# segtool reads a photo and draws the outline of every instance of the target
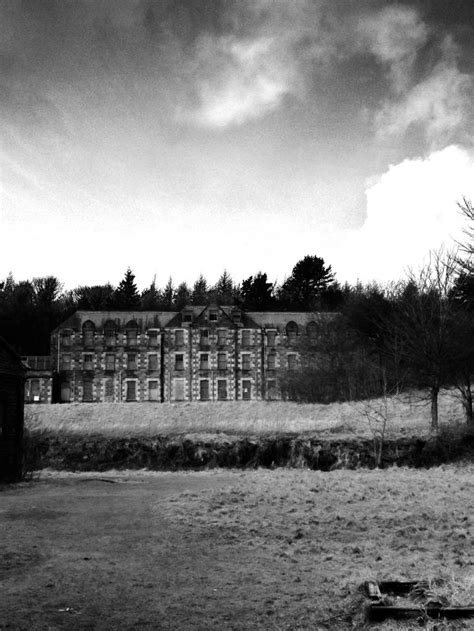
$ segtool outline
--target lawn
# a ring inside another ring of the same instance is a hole
[[[261,435],[285,432],[298,434],[313,433],[324,435],[371,436],[365,412],[383,409],[383,401],[375,399],[371,401],[324,404],[300,404],[288,402],[227,402],[163,403],[119,403],[42,405],[36,404],[26,406],[26,425],[28,429],[62,431],[82,434],[99,433],[109,436],[139,436],[190,434],[204,434]],[[430,427],[430,407],[418,392],[389,398],[387,410],[387,437],[410,434],[427,435]],[[453,392],[444,392],[440,397],[440,423],[464,422],[460,403]]]
[[[116,472],[81,474],[42,472],[38,481],[0,488],[0,579],[2,586],[0,605],[0,629],[39,631],[50,629],[141,629],[282,629],[343,630],[366,628],[359,585],[365,579],[440,579],[453,604],[474,602],[474,465],[450,465],[426,470],[397,469],[322,472],[304,470],[208,471],[189,473]],[[472,622],[401,624],[387,623],[369,626],[372,630],[413,629],[473,629]]]

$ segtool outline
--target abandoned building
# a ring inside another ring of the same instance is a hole
[[[20,358],[4,339],[0,337],[0,480],[12,480],[21,478],[22,468],[22,446],[24,415],[24,389],[26,370]]]
[[[132,311],[77,311],[51,333],[51,354],[49,358],[27,358],[29,367],[26,395],[27,402],[117,402],[150,401],[154,402],[248,400],[279,400],[278,371],[297,369],[301,360],[301,340],[315,338],[323,321],[331,320],[333,313],[246,312],[236,307],[210,305],[205,306],[188,306],[179,312]]]

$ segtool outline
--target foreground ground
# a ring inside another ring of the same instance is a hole
[[[0,602],[0,629],[48,630],[61,629],[363,629],[362,600],[356,589],[364,579],[404,578],[409,579],[442,577],[452,604],[474,603],[474,465],[442,467],[428,470],[340,471],[325,473],[302,470],[213,471],[194,473],[152,473],[62,474],[43,472],[37,481],[0,489],[0,581],[3,587]],[[424,625],[427,629],[471,629],[468,623]],[[419,625],[385,623],[371,629],[420,629]]]

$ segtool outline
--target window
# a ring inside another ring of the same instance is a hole
[[[276,399],[277,395],[276,380],[268,380],[267,383],[267,399],[272,400]]]
[[[113,353],[107,353],[105,357],[105,370],[110,371],[114,371],[115,369],[115,354]]]
[[[110,320],[105,323],[104,328],[104,332],[105,342],[106,346],[115,346],[116,338],[116,327],[113,321]]]
[[[225,329],[218,329],[217,334],[217,344],[221,346],[226,345],[227,341],[227,330]]]
[[[136,381],[127,381],[126,384],[126,401],[136,401],[137,399],[137,385]]]
[[[276,367],[276,353],[274,352],[270,352],[267,358],[267,369],[270,370],[274,370]]]
[[[287,324],[286,328],[286,332],[288,340],[290,343],[296,341],[296,340],[298,333],[298,328],[297,324],[293,321],[291,321]]]
[[[40,380],[38,379],[31,379],[30,382],[30,389],[29,394],[30,392],[29,400],[35,402],[39,402],[40,400]]]
[[[60,394],[61,402],[70,402],[71,396],[71,390],[69,382],[62,382],[61,385]]]
[[[251,344],[251,331],[249,330],[242,330],[242,345],[245,346],[250,346]]]
[[[206,353],[201,353],[200,356],[200,369],[203,370],[208,370],[209,368],[209,355]]]
[[[296,369],[297,365],[297,355],[295,354],[290,354],[287,356],[288,368],[291,370]]]
[[[92,379],[84,379],[83,382],[83,402],[92,402],[93,400],[93,383]]]
[[[159,382],[156,380],[150,380],[148,383],[148,397],[149,401],[158,401],[160,397],[159,396]]]
[[[156,330],[149,330],[148,333],[148,343],[150,347],[154,347],[158,346],[158,331]]]
[[[251,398],[251,381],[249,380],[242,380],[242,399],[245,400],[250,400]]]
[[[95,326],[92,321],[86,321],[83,325],[83,346],[88,347],[93,346],[94,342]]]
[[[71,370],[72,361],[71,356],[71,355],[66,354],[62,356],[61,364],[62,362],[62,370],[67,371]]]
[[[61,333],[61,340],[60,342],[61,346],[70,346],[72,343],[72,331],[70,330],[63,330]]]
[[[114,398],[114,382],[112,378],[106,378],[104,384],[104,398],[106,402],[113,402]]]
[[[272,347],[276,346],[276,338],[277,332],[274,330],[270,330],[266,332],[267,340],[267,346]]]
[[[242,370],[250,370],[251,368],[251,357],[250,353],[243,353],[241,357],[242,359]]]
[[[218,320],[218,312],[216,311],[210,311],[209,316],[209,320],[214,322]]]
[[[83,369],[86,370],[93,370],[94,366],[93,365],[93,355],[91,354],[84,354],[83,359]]]
[[[217,383],[217,396],[218,400],[226,400],[227,398],[227,381],[225,380],[218,380]]]
[[[217,358],[217,366],[218,370],[226,370],[227,368],[227,353],[223,352],[222,353],[218,353]]]
[[[184,344],[184,331],[182,330],[176,330],[175,333],[175,344],[178,346],[183,346]]]
[[[200,343],[203,344],[209,344],[209,330],[207,329],[201,329],[200,334]]]
[[[128,346],[133,346],[137,345],[138,333],[138,326],[136,322],[130,321],[126,326],[126,337]]]
[[[316,322],[312,321],[308,323],[307,328],[307,334],[311,341],[315,341],[317,339],[318,333],[318,326]]]
[[[137,355],[134,353],[128,353],[127,356],[127,369],[130,370],[136,370],[137,368]]]
[[[184,354],[180,353],[176,353],[178,354],[175,354],[175,370],[184,370]]]
[[[190,313],[184,313],[183,316],[183,322],[187,323],[191,323],[192,321],[192,314]]]
[[[209,400],[209,380],[201,380],[200,383],[200,400]]]
[[[148,369],[151,370],[158,370],[158,354],[154,353],[155,354],[149,354],[148,359]]]
[[[173,397],[175,401],[185,401],[185,379],[181,378],[175,378],[173,381]]]

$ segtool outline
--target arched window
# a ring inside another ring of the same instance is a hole
[[[138,324],[134,321],[129,321],[126,326],[126,332],[127,344],[128,346],[132,346],[137,344],[138,329]]]
[[[108,346],[114,346],[116,339],[116,325],[112,320],[108,320],[104,326],[104,330],[105,344]]]
[[[317,339],[318,333],[318,326],[316,322],[314,321],[310,321],[307,325],[307,334],[311,341],[315,341]]]
[[[89,320],[89,321],[84,322],[82,329],[83,335],[83,345],[87,347],[93,346],[94,342],[95,326],[93,322]]]
[[[298,328],[297,324],[293,321],[289,321],[286,327],[286,334],[289,342],[291,342],[296,341],[296,340],[298,333]]]

